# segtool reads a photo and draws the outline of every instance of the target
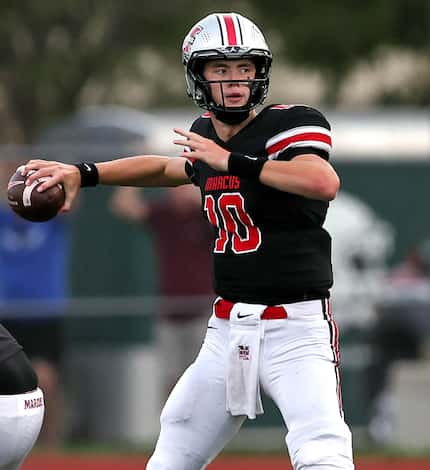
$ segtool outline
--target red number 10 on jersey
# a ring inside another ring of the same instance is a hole
[[[244,200],[240,193],[222,193],[217,200],[211,195],[205,195],[204,209],[210,222],[213,226],[218,228],[218,236],[215,241],[214,248],[214,253],[224,253],[229,239],[231,240],[231,247],[233,252],[237,254],[241,254],[253,252],[257,250],[261,244],[261,233],[258,227],[255,226],[249,214],[246,212]],[[238,232],[241,226],[242,230],[243,236]]]

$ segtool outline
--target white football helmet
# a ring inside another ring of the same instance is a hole
[[[250,20],[236,13],[216,13],[207,16],[193,26],[185,38],[182,49],[182,58],[185,69],[185,75],[188,94],[198,106],[211,111],[221,120],[235,122],[240,122],[248,116],[250,110],[262,103],[267,96],[272,58],[272,54],[260,29]],[[241,59],[243,58],[252,59],[256,66],[256,75],[254,79],[248,80],[228,80],[228,82],[247,82],[251,91],[249,100],[245,106],[237,107],[227,107],[223,104],[219,105],[213,101],[210,90],[210,83],[222,83],[227,81],[206,81],[202,75],[203,63],[208,60],[215,59]]]

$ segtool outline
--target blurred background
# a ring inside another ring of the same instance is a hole
[[[430,447],[430,221],[428,214],[430,145],[430,4],[429,0],[297,1],[264,0],[212,1],[79,0],[5,1],[0,2],[0,177],[3,196],[0,208],[0,320],[16,335],[33,360],[46,395],[47,414],[39,446],[55,450],[75,445],[135,446],[143,450],[151,449],[157,436],[159,414],[168,391],[199,348],[212,299],[207,235],[194,190],[140,190],[101,188],[84,190],[73,212],[42,224],[27,223],[12,214],[5,199],[6,182],[19,164],[38,157],[68,162],[99,161],[140,153],[175,155],[172,127],[188,127],[200,112],[186,96],[180,51],[184,36],[196,21],[214,11],[235,11],[253,19],[264,31],[275,57],[268,103],[306,103],[322,110],[332,124],[334,143],[332,161],[342,180],[342,189],[330,210],[325,225],[332,235],[335,284],[332,290],[333,311],[341,329],[343,393],[346,418],[352,428],[357,450],[427,451]],[[284,449],[284,427],[277,411],[267,401],[263,417],[246,425],[229,450],[276,452]]]

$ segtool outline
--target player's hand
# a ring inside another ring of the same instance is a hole
[[[177,139],[172,142],[175,144],[184,147],[189,147],[192,152],[182,151],[181,156],[186,157],[191,157],[204,162],[213,168],[220,171],[228,171],[228,161],[230,154],[230,152],[217,144],[213,140],[203,137],[196,133],[183,130],[182,129],[174,128],[174,132],[186,138],[186,140],[182,140]]]
[[[30,174],[26,180],[26,184],[30,185],[36,180],[40,178],[47,178],[37,189],[39,191],[43,191],[58,184],[62,184],[65,191],[65,203],[59,212],[65,212],[69,211],[80,190],[81,178],[79,170],[76,166],[59,162],[43,160],[31,160],[25,164],[22,173],[24,177],[32,170],[35,172]]]

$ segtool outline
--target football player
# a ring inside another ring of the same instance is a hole
[[[62,182],[66,191],[65,211],[69,210],[80,187],[98,184],[141,186],[173,186],[192,182],[200,188],[203,212],[213,227],[214,289],[217,294],[203,346],[194,363],[186,370],[169,397],[161,415],[161,430],[155,450],[146,467],[150,470],[197,470],[205,468],[235,435],[247,417],[252,419],[263,412],[260,394],[260,386],[279,408],[288,429],[286,443],[295,470],[353,470],[351,434],[344,421],[340,393],[338,331],[330,309],[329,290],[332,285],[329,234],[322,228],[329,201],[336,197],[340,180],[328,160],[331,148],[330,124],[320,112],[306,105],[268,105],[257,114],[256,107],[264,101],[268,91],[272,54],[260,29],[249,19],[234,13],[208,15],[191,28],[184,41],[182,52],[188,95],[206,112],[194,122],[190,130],[174,129],[179,137],[173,142],[184,149],[178,158],[149,155],[126,158],[94,164],[88,162],[74,165],[38,160],[30,161],[23,171],[38,170],[28,178],[28,184],[40,177],[47,177],[40,190]]]
[[[35,443],[39,434],[42,424],[44,412],[44,400],[42,391],[38,387],[38,382],[36,374],[22,348],[4,327],[0,324],[0,470],[18,470]]]

